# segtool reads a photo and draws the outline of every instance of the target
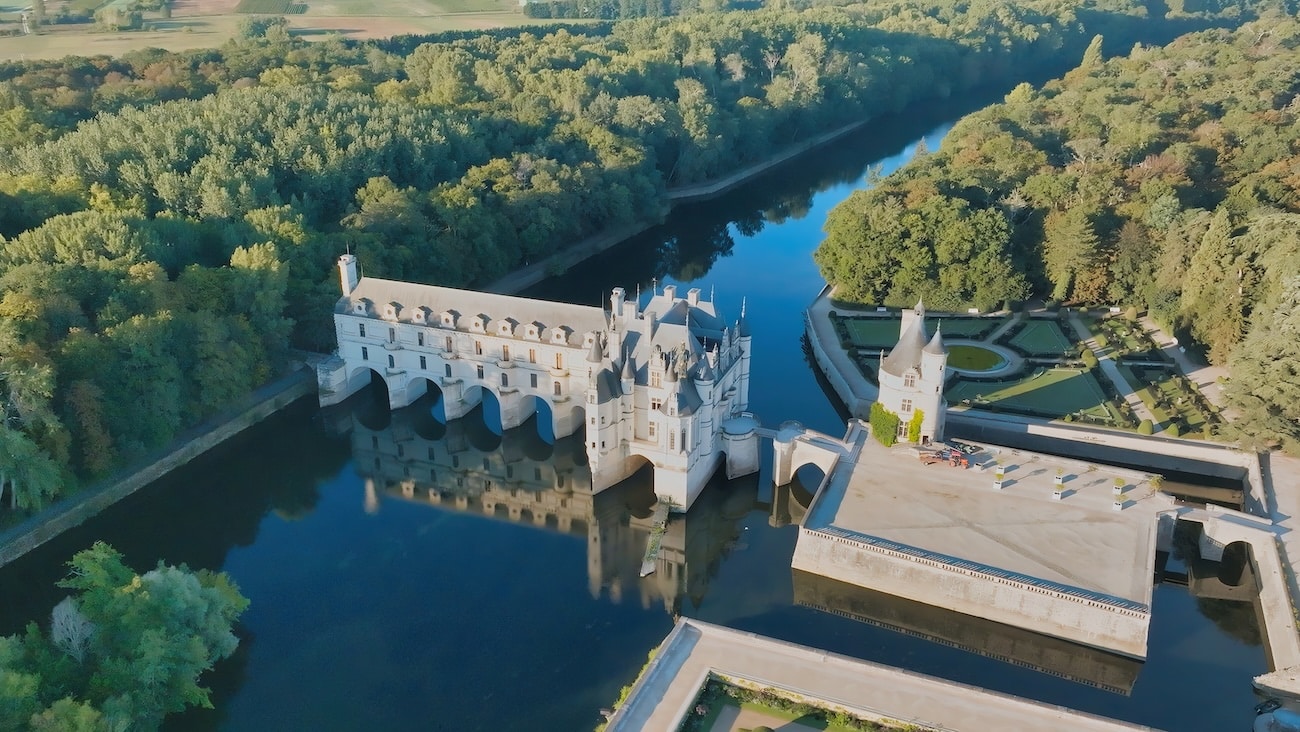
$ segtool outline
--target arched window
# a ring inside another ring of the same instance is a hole
[[[501,386],[506,387],[509,385],[508,380],[508,375],[502,372],[501,377]]]
[[[387,358],[388,362],[388,368],[395,368],[395,359],[393,355],[389,355]]]
[[[452,377],[452,368],[450,364],[445,364],[445,375],[448,379]]]
[[[555,381],[553,387],[555,397],[562,395],[562,387],[560,381]]]

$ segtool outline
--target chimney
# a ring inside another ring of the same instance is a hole
[[[625,290],[621,287],[615,287],[612,291],[610,300],[611,302],[612,317],[616,320],[623,316],[625,294]]]
[[[698,306],[700,298],[701,292],[700,288],[691,288],[687,294],[687,303],[692,307]]]
[[[646,331],[648,338],[653,339],[657,326],[657,313],[654,311],[650,311],[646,313],[647,326]]]
[[[663,293],[670,303],[676,299],[676,285],[665,285],[663,288]]]
[[[338,264],[340,273],[342,294],[345,297],[350,296],[353,291],[356,287],[359,281],[358,268],[356,257],[350,253],[340,256]]]

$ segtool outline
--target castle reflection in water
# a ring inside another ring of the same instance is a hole
[[[427,400],[390,414],[355,399],[326,414],[333,430],[350,431],[355,469],[365,480],[365,510],[375,512],[389,499],[413,502],[451,511],[464,512],[586,538],[589,587],[592,596],[621,602],[635,595],[644,608],[659,603],[668,614],[679,615],[684,596],[699,608],[707,593],[709,582],[728,553],[741,547],[742,521],[754,508],[769,509],[773,526],[798,522],[808,493],[797,486],[780,488],[771,504],[758,502],[758,475],[726,482],[719,474],[685,515],[672,516],[662,541],[654,573],[639,576],[653,522],[652,470],[644,469],[615,487],[594,495],[581,432],[549,443],[540,436],[532,422],[497,436],[476,414],[444,424],[433,417]]]

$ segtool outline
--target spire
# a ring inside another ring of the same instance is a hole
[[[917,315],[921,317],[925,316],[925,307],[923,301],[923,296],[920,296],[916,305],[914,309]]]
[[[746,316],[746,310],[747,298],[742,298],[742,305],[739,320],[737,324],[737,335],[740,337],[748,337],[751,335]]]
[[[942,355],[946,353],[941,334],[941,322],[936,328],[936,332],[933,337],[923,349],[923,353]]]
[[[593,339],[588,355],[586,360],[591,363],[600,363],[603,358],[603,349],[602,349],[599,337]]]
[[[625,353],[621,376],[622,380],[630,380],[635,378],[635,370],[633,366],[631,356]]]

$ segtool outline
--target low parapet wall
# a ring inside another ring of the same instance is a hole
[[[814,530],[802,526],[791,566],[798,569],[954,611],[983,618],[1137,658],[1146,658],[1150,609],[1142,604],[1039,581],[1028,581],[1010,573],[987,570],[968,562],[951,561],[860,537],[832,526]]]

